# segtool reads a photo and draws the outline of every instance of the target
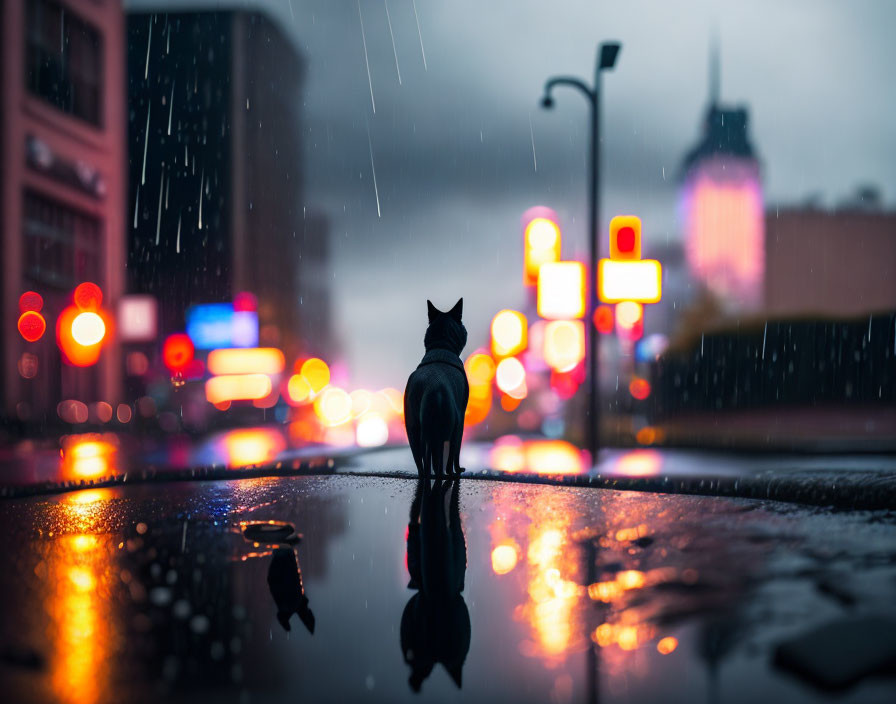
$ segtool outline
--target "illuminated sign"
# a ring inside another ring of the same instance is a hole
[[[121,297],[118,307],[118,326],[119,338],[124,342],[142,342],[155,340],[157,333],[157,302],[153,296],[145,295],[130,295]]]
[[[207,365],[210,373],[217,375],[242,374],[259,374],[276,375],[283,371],[285,364],[284,355],[279,349],[271,348],[232,348],[228,349],[215,349],[209,353]]]
[[[537,292],[537,308],[539,316],[549,319],[566,319],[581,318],[585,312],[585,268],[582,263],[574,261],[543,263],[539,274]]]
[[[197,349],[206,349],[240,347],[255,347],[258,343],[258,313],[251,310],[242,310],[236,311],[231,303],[193,305],[188,309],[186,319],[186,332]]]
[[[599,262],[599,299],[605,303],[615,303],[623,301],[634,301],[642,303],[655,303],[661,301],[661,288],[662,272],[660,263],[656,260],[618,261],[602,258]]]

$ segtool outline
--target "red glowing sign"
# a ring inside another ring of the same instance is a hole
[[[163,361],[165,365],[172,373],[183,372],[190,364],[193,361],[195,350],[193,343],[189,336],[183,333],[177,333],[169,336],[165,341],[162,351]]]

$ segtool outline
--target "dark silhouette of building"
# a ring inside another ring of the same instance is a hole
[[[303,288],[303,258],[324,267],[328,249],[315,238],[327,236],[325,225],[309,228],[302,190],[301,99],[305,62],[291,41],[263,14],[235,10],[167,13],[135,13],[128,16],[129,193],[130,199],[128,269],[130,291],[158,296],[162,335],[184,329],[184,315],[189,305],[230,301],[238,292],[249,291],[258,297],[261,343],[282,347],[288,356],[301,350],[300,339],[308,333],[302,319],[312,316],[324,322],[328,316],[312,315]],[[310,289],[315,292],[321,286],[312,279]],[[308,298],[315,303],[322,299],[314,293]]]
[[[33,421],[54,420],[58,403],[64,399],[116,403],[120,394],[120,353],[113,340],[105,347],[96,366],[82,368],[64,365],[53,332],[60,312],[69,304],[74,287],[85,280],[99,284],[104,294],[103,306],[112,311],[124,289],[125,118],[124,73],[125,18],[120,2],[85,0],[5,0],[0,7],[0,82],[3,98],[0,131],[0,209],[2,216],[2,323],[0,415]],[[16,333],[19,296],[29,289],[41,294],[47,329],[40,341],[26,342]]]
[[[710,63],[710,94],[699,142],[685,155],[682,171],[681,210],[687,259],[692,276],[722,301],[727,307],[735,309],[756,308],[761,302],[764,258],[763,201],[759,164],[748,136],[748,113],[745,107],[725,108],[720,104],[718,56],[714,49]]]
[[[823,318],[859,316],[896,311],[896,212],[882,210],[876,191],[861,188],[852,200],[845,201],[837,210],[826,210],[812,205],[769,208],[765,219],[766,245],[765,310],[772,316],[811,315]]]

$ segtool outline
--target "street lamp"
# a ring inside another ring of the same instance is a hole
[[[599,156],[600,148],[599,132],[600,102],[600,84],[601,72],[614,67],[621,46],[620,42],[603,42],[598,48],[593,89],[578,78],[564,76],[551,78],[546,82],[541,105],[548,110],[554,106],[552,91],[555,86],[566,85],[578,89],[587,99],[591,109],[591,153],[589,175],[589,222],[590,268],[593,288],[588,298],[586,319],[589,331],[588,406],[588,421],[586,429],[586,442],[592,458],[592,462],[596,463],[600,440],[598,397],[598,341],[596,328],[592,320],[596,304],[598,265]]]

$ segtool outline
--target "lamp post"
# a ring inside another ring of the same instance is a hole
[[[589,246],[591,285],[586,322],[589,331],[588,402],[588,420],[586,428],[586,442],[592,458],[592,462],[596,463],[600,440],[598,397],[598,338],[593,319],[597,298],[599,203],[599,188],[600,146],[599,133],[601,72],[614,67],[621,45],[617,42],[603,42],[598,47],[593,88],[577,78],[564,76],[550,78],[545,84],[542,106],[547,109],[553,108],[552,91],[555,86],[564,85],[573,87],[581,91],[589,103],[591,118],[591,152],[589,174]]]

